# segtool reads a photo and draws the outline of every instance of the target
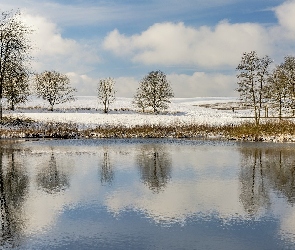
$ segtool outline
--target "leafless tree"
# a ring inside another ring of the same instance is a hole
[[[114,102],[115,98],[115,92],[114,88],[115,82],[113,78],[109,77],[108,78],[102,79],[100,81],[98,87],[98,97],[101,103],[103,104],[104,108],[104,113],[108,113],[109,111],[109,105]]]
[[[275,68],[273,72],[270,76],[268,80],[268,87],[269,89],[268,94],[269,92],[268,97],[269,101],[273,107],[274,108],[279,111],[279,118],[283,117],[282,116],[282,111],[284,107],[287,108],[290,104],[288,96],[289,96],[288,81],[288,77],[285,70],[282,65],[280,65]]]
[[[260,118],[261,114],[262,105],[266,103],[267,102],[266,93],[266,87],[268,80],[269,74],[270,76],[269,70],[270,66],[273,61],[272,60],[269,56],[265,56],[265,57],[259,59],[258,62],[257,74],[259,87],[258,86],[259,96],[259,101],[258,99],[259,105],[259,116]]]
[[[141,111],[144,113],[146,108],[148,107],[148,102],[146,98],[145,97],[145,92],[144,94],[141,88],[138,88],[133,100],[133,104],[137,107],[143,110]]]
[[[29,72],[29,62],[31,58],[30,53],[32,48],[28,36],[32,31],[30,28],[23,24],[20,17],[21,16],[20,12],[9,12],[2,12],[0,19],[0,119],[2,122],[2,100],[5,87],[6,84],[11,84],[11,77],[16,74],[10,74],[13,69],[19,70],[19,68],[21,72]]]
[[[269,57],[267,56],[263,58],[259,58],[255,51],[251,51],[251,52],[243,54],[241,61],[237,68],[241,72],[237,75],[238,81],[238,86],[237,90],[240,94],[240,99],[244,102],[253,107],[256,125],[258,125],[260,121],[261,110],[262,104],[264,100],[266,92],[266,81],[268,74],[268,69],[270,65],[271,61]]]
[[[155,113],[163,109],[167,109],[171,98],[174,97],[173,91],[167,79],[165,74],[161,71],[153,71],[151,72],[141,80],[139,88],[137,90],[133,103],[144,111],[144,109],[150,107],[153,111]]]
[[[67,102],[75,99],[73,94],[77,91],[76,90],[70,86],[70,82],[69,78],[65,75],[61,73],[54,71],[44,71],[43,73],[37,74],[36,74],[35,78],[35,82],[36,92],[37,96],[49,102],[50,106],[50,110],[53,111],[54,105]]]
[[[293,115],[294,115],[295,105],[295,57],[293,56],[287,56],[284,58],[284,62],[283,62],[280,67],[284,70],[287,83],[288,92],[288,96],[290,103],[290,109],[291,107],[293,111]]]
[[[30,90],[29,81],[29,75],[25,72],[20,69],[20,71],[18,71],[14,69],[10,73],[9,79],[7,81],[4,86],[3,91],[3,95],[7,100],[10,109],[13,110],[15,109],[15,105],[19,104],[20,103],[25,103],[28,99],[29,95],[31,94]]]

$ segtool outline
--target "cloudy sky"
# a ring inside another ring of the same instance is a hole
[[[254,50],[261,56],[268,55],[273,59],[275,64],[281,63],[285,55],[295,55],[295,0],[189,0],[30,0],[1,0],[0,5],[1,11],[15,10],[20,9],[25,23],[32,27],[35,31],[32,35],[34,60],[33,65],[35,71],[54,70],[67,74],[70,78],[72,83],[78,90],[78,95],[95,95],[99,79],[112,76],[116,81],[117,96],[126,97],[133,96],[140,80],[152,70],[161,70],[167,74],[175,93],[175,97],[220,96],[236,96],[236,73],[235,69],[241,59],[242,53]]]

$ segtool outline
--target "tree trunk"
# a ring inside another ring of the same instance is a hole
[[[282,102],[280,99],[279,106],[279,118],[281,121],[282,117]]]
[[[0,97],[0,123],[4,122],[3,121],[3,110],[2,101],[2,97]]]

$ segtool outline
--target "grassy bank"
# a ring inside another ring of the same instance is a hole
[[[266,121],[258,126],[251,122],[247,122],[236,125],[224,125],[218,126],[202,124],[184,124],[177,123],[166,125],[141,125],[129,127],[125,126],[101,126],[91,129],[79,129],[78,124],[68,123],[50,122],[42,123],[38,123],[30,119],[5,117],[0,128],[0,134],[1,138],[84,138],[202,138],[217,138],[233,140],[250,141],[264,141],[295,142],[295,123],[291,121]]]

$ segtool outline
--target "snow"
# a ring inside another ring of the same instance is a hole
[[[14,111],[6,111],[11,115],[17,117],[25,117],[33,119],[40,122],[59,122],[74,123],[84,128],[92,128],[98,126],[107,126],[120,125],[129,127],[139,125],[160,125],[187,124],[207,124],[212,125],[235,124],[239,123],[245,120],[242,116],[250,116],[250,110],[237,110],[233,111],[231,107],[236,106],[238,101],[236,97],[216,97],[176,98],[172,99],[169,109],[159,114],[143,113],[138,109],[132,105],[132,98],[116,98],[116,101],[110,105],[111,111],[107,114],[102,113],[102,106],[98,101],[97,97],[93,96],[80,96],[74,101],[63,104],[56,105],[54,112],[48,111],[48,103],[40,99],[34,98]],[[221,109],[210,107],[217,104]],[[210,105],[207,107],[198,105]]]

